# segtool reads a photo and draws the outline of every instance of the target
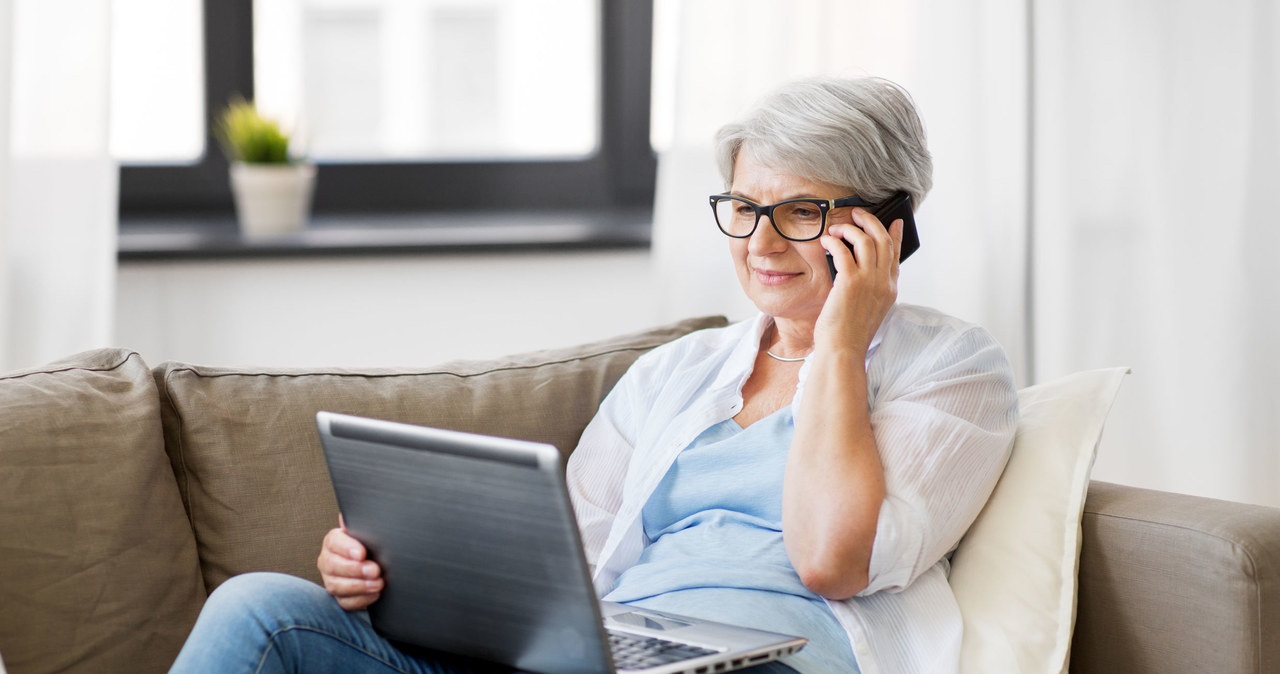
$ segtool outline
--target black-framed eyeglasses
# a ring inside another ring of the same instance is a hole
[[[869,202],[856,195],[836,199],[800,198],[787,200],[770,205],[761,205],[744,198],[725,193],[710,196],[710,203],[719,229],[725,234],[734,238],[748,238],[753,234],[762,216],[767,216],[778,234],[791,241],[810,241],[818,238],[824,233],[828,212],[839,208],[875,206],[875,202]]]

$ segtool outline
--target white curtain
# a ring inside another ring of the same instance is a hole
[[[1111,416],[1095,468],[1095,476],[1117,482],[1269,505],[1280,505],[1280,352],[1280,191],[1280,8],[1271,0],[1173,1],[1057,0],[1035,2],[1035,322],[1037,375],[1045,377],[1094,366],[1121,364],[1134,368]]]
[[[1231,0],[1211,4],[1189,0],[907,0],[900,2],[825,0],[658,0],[656,79],[660,156],[654,239],[655,273],[663,318],[718,312],[738,319],[751,313],[731,273],[725,244],[706,211],[705,196],[722,188],[710,154],[712,133],[765,90],[789,78],[817,74],[885,76],[904,85],[917,100],[935,159],[935,189],[917,214],[923,247],[902,269],[900,300],[930,305],[988,327],[1009,351],[1022,385],[1074,371],[1117,365],[1134,367],[1102,440],[1094,477],[1133,485],[1280,506],[1280,416],[1273,391],[1280,372],[1280,266],[1271,260],[1280,250],[1276,213],[1280,179],[1280,11],[1270,0]]]
[[[0,0],[0,359],[0,371],[42,363],[79,351],[105,345],[111,340],[115,286],[117,167],[108,155],[107,128],[110,3],[99,0]]]

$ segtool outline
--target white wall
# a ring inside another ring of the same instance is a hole
[[[455,358],[487,358],[538,349],[568,346],[695,316],[717,314],[741,321],[756,312],[737,286],[729,254],[707,255],[683,261],[727,288],[716,295],[695,282],[673,290],[649,250],[472,254],[439,254],[322,258],[152,262],[122,262],[118,268],[115,345],[137,350],[153,366],[168,359],[208,365],[323,366],[351,367],[428,365]],[[928,300],[904,283],[899,300],[917,303]]]
[[[486,358],[529,350],[566,346],[649,327],[661,321],[653,292],[648,250],[626,250],[301,259],[155,262],[127,262],[120,264],[117,293],[117,345],[138,350],[152,365],[172,359],[208,365],[333,366],[351,367],[428,365],[454,358]]]

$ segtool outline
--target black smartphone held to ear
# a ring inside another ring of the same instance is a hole
[[[898,219],[903,219],[903,231],[899,262],[904,261],[919,248],[920,244],[915,222],[910,195],[904,191],[900,191],[880,204],[867,210],[878,218],[886,228]],[[833,281],[837,274],[833,258],[827,252],[827,260],[831,276]],[[853,250],[852,245],[845,241],[846,246]]]

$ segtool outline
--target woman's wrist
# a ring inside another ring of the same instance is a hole
[[[866,356],[869,350],[869,343],[849,341],[838,343],[828,343],[821,340],[815,343],[813,352],[815,361],[821,360],[829,363],[838,368],[842,365],[864,367]]]

